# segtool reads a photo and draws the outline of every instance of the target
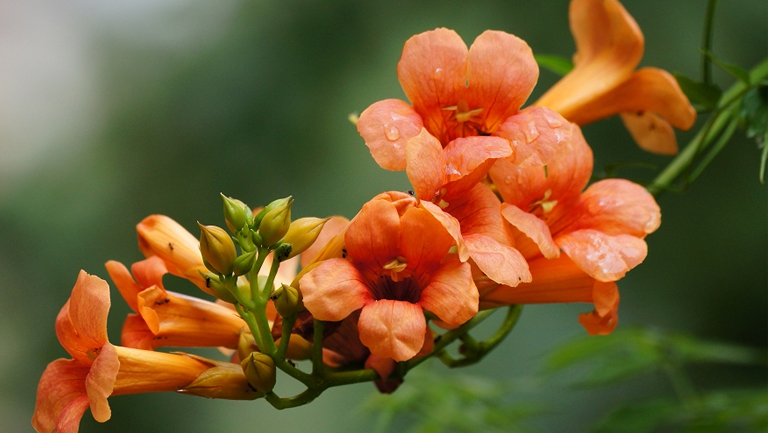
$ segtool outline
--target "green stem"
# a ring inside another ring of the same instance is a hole
[[[461,367],[474,364],[478,362],[503,341],[516,324],[521,314],[523,307],[522,305],[510,305],[504,320],[501,325],[491,337],[483,341],[474,343],[464,358],[457,359],[451,358],[441,359],[449,368]]]
[[[322,393],[323,389],[317,388],[308,388],[307,390],[293,397],[287,398],[281,398],[273,392],[267,393],[264,398],[274,407],[280,410],[304,405],[312,401]]]
[[[259,273],[264,262],[270,251],[266,248],[259,247],[257,259],[248,276],[251,284],[251,296],[254,301],[261,298],[261,288],[258,282]]]
[[[287,318],[283,318],[281,338],[277,353],[277,359],[284,359],[288,348],[293,327],[295,323],[297,318],[297,314],[293,314]]]
[[[712,84],[712,69],[711,60],[707,54],[711,52],[712,38],[712,32],[715,8],[716,8],[717,0],[709,0],[707,6],[704,24],[704,30],[702,44],[702,79],[705,84]]]
[[[751,88],[739,80],[721,97],[718,110],[713,113],[705,126],[673,160],[654,180],[646,189],[657,197],[670,188],[672,184],[691,164],[700,151],[720,133],[728,123],[730,116],[729,107]],[[751,83],[758,83],[768,76],[768,60],[767,58],[750,71]]]
[[[325,373],[325,365],[323,361],[323,351],[322,353],[323,346],[324,322],[316,319],[314,319],[313,326],[313,348],[312,357],[313,375],[322,377]]]
[[[257,345],[260,349],[264,347],[264,342],[259,328],[253,315],[249,310],[245,310],[241,304],[234,304],[237,311],[240,316],[246,323],[251,331],[252,335],[253,335]]]

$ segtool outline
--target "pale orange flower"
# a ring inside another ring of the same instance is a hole
[[[106,325],[110,305],[108,284],[104,280],[81,271],[70,298],[56,318],[56,333],[61,344],[74,359],[58,359],[49,364],[42,376],[38,386],[37,399],[32,425],[38,433],[76,433],[85,410],[90,407],[93,418],[102,423],[112,416],[107,400],[108,396],[161,391],[179,391],[211,397],[237,399],[253,399],[259,395],[249,386],[240,366],[196,357],[113,346],[108,340]]]
[[[614,285],[608,284],[620,279],[631,269],[643,261],[648,251],[644,237],[658,228],[660,223],[660,209],[651,195],[641,186],[622,179],[607,179],[595,183],[582,192],[590,178],[593,162],[592,154],[578,127],[573,125],[572,139],[545,169],[539,168],[521,168],[504,161],[498,161],[490,171],[490,176],[503,199],[502,215],[514,228],[516,246],[528,261],[532,276],[532,282],[514,287],[501,286],[482,298],[488,303],[595,302],[597,317],[582,320],[590,333],[604,333],[613,330],[619,297]],[[548,261],[560,257],[561,250],[568,258],[548,263],[537,263],[538,260]],[[606,298],[616,305],[606,306]]]
[[[486,31],[477,38],[469,49],[454,31],[441,28],[414,36],[405,43],[397,71],[401,85],[412,106],[400,100],[390,99],[374,103],[361,114],[356,126],[378,164],[388,170],[406,170],[419,198],[437,203],[448,202],[466,192],[484,177],[494,160],[504,158],[523,166],[544,165],[564,138],[562,127],[566,124],[560,115],[540,107],[519,110],[530,94],[538,77],[538,67],[527,44],[515,36],[500,31]]]
[[[584,125],[605,117],[620,114],[625,125],[639,146],[645,150],[661,154],[677,154],[676,138],[672,126],[684,130],[689,129],[695,121],[696,113],[673,76],[664,70],[649,67],[635,70],[643,56],[644,46],[643,34],[635,21],[617,0],[571,0],[569,12],[570,25],[576,43],[577,51],[573,57],[574,68],[539,99],[534,105],[547,107],[561,114],[567,119],[580,125]]]
[[[123,346],[149,350],[159,347],[220,347],[236,348],[241,330],[249,327],[232,309],[206,300],[164,290],[162,278],[167,272],[164,262],[157,255],[147,259],[133,264],[131,268],[133,276],[124,265],[115,261],[106,262],[106,267],[113,281],[128,304],[137,314],[132,314],[127,317],[122,329],[121,342]]]
[[[448,324],[462,324],[477,313],[478,293],[472,280],[470,265],[447,255],[455,242],[442,224],[414,198],[406,194],[390,192],[378,196],[366,204],[349,225],[344,235],[345,257],[326,260],[304,275],[300,282],[304,304],[316,319],[327,321],[341,321],[356,310],[361,310],[358,328],[361,342],[376,356],[401,361],[414,357],[423,347],[427,328],[423,310],[428,310]]]

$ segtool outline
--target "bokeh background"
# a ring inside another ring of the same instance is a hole
[[[504,30],[524,38],[536,52],[570,57],[574,49],[567,22],[567,0],[400,1],[236,0],[0,1],[0,427],[6,432],[29,431],[37,382],[48,361],[66,355],[54,335],[54,318],[68,297],[79,269],[107,278],[103,265],[110,258],[128,263],[141,259],[133,226],[150,213],[168,214],[196,234],[195,221],[222,225],[219,191],[255,206],[289,194],[295,197],[294,216],[354,215],[363,203],[382,190],[409,189],[405,174],[386,172],[377,167],[347,116],[382,98],[404,97],[394,72],[404,41],[413,34],[442,26],[454,29],[469,43],[485,29]],[[684,193],[666,193],[660,200],[664,224],[649,239],[649,258],[620,283],[622,297],[620,326],[646,325],[762,348],[768,347],[768,193],[758,181],[759,154],[754,142],[738,133],[703,176]],[[310,406],[279,412],[264,402],[225,402],[164,393],[112,398],[113,419],[103,426],[85,414],[81,432],[256,431],[358,431],[368,428],[372,418],[359,410],[361,400],[375,392],[371,384],[329,390]],[[623,1],[646,34],[646,52],[642,63],[698,77],[705,0]],[[586,305],[527,306],[516,330],[485,362],[464,372],[498,380],[534,375],[544,355],[553,347],[585,332],[577,323],[577,313],[592,309]],[[555,389],[542,391],[550,411],[534,423],[547,432],[583,431],[617,402],[670,391],[668,383],[654,377],[613,389],[597,391]],[[763,0],[739,0],[720,3],[714,25],[714,54],[749,69],[768,54],[768,4]],[[670,159],[647,155],[637,149],[617,118],[586,126],[585,135],[595,150],[597,174],[606,163],[645,161],[662,168]],[[768,373],[762,368],[712,366],[691,372],[702,387],[766,386]],[[116,343],[127,308],[114,290],[109,336]],[[655,171],[634,168],[619,173],[638,180],[650,180]],[[543,70],[533,100],[558,78]],[[169,280],[169,287],[194,294],[194,288]],[[726,88],[733,80],[716,70],[715,80]],[[436,365],[437,374],[451,374]]]

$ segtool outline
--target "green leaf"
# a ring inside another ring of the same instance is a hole
[[[679,410],[678,404],[674,399],[668,398],[662,398],[638,403],[623,405],[613,410],[604,418],[595,427],[592,431],[596,433],[645,433],[654,431],[671,418],[675,417]]]
[[[766,162],[768,159],[768,131],[766,131],[763,142],[763,146],[761,158],[760,169],[759,177],[761,184],[764,183],[764,175],[766,166]]]
[[[722,90],[715,84],[708,84],[696,81],[682,74],[674,73],[673,75],[676,79],[682,90],[691,102],[694,104],[713,111],[717,106],[722,94]]]
[[[704,51],[704,54],[709,58],[719,67],[731,75],[738,80],[748,85],[752,84],[749,72],[738,66],[737,65],[726,62],[719,59],[710,52]]]
[[[574,66],[571,61],[561,56],[538,54],[539,55],[534,55],[534,57],[539,66],[561,76],[564,76],[572,70]]]
[[[755,87],[746,92],[742,98],[741,105],[740,116],[745,125],[747,138],[753,138],[762,139],[768,129],[768,85],[763,84]]]

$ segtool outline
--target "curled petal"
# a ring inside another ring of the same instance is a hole
[[[418,135],[407,142],[405,153],[407,163],[406,172],[409,179],[419,199],[430,201],[446,182],[445,165],[442,144],[424,128]]]
[[[469,257],[469,253],[463,239],[461,232],[461,227],[458,220],[448,213],[443,211],[439,206],[427,201],[421,201],[419,206],[429,211],[432,215],[447,231],[453,239],[457,248],[459,257],[461,261],[466,261]]]
[[[388,201],[374,199],[365,204],[358,214],[350,224],[345,234],[346,248],[350,256],[354,261],[372,269],[379,269],[398,255],[397,242],[391,241],[399,236],[400,226],[400,218],[394,205]]]
[[[622,234],[611,236],[596,230],[584,229],[557,236],[554,240],[568,256],[585,272],[599,281],[615,281],[623,277],[625,273],[643,261],[647,253],[647,245],[643,240],[633,236]]]
[[[462,235],[477,234],[488,235],[502,244],[513,245],[513,241],[507,232],[500,211],[501,203],[498,198],[488,186],[482,183],[478,183],[468,192],[456,200],[452,200],[445,210],[447,212],[458,220],[461,228]]]
[[[49,363],[38,384],[37,399],[32,422],[34,429],[39,433],[50,433],[54,431],[72,433],[78,430],[80,419],[90,404],[85,389],[85,379],[91,366],[75,360],[60,359]]]
[[[357,123],[357,129],[369,148],[374,159],[383,169],[398,171],[406,168],[405,150],[408,140],[418,135],[423,126],[421,118],[410,105],[402,101],[394,99],[388,99],[375,103],[362,112]]]
[[[445,131],[444,113],[443,108],[456,104],[459,92],[464,90],[466,79],[466,60],[468,49],[458,34],[451,30],[440,28],[413,36],[405,44],[397,69],[398,78],[405,93],[416,112],[420,114],[428,131],[435,136],[442,137]]]
[[[320,320],[331,321],[339,321],[347,317],[353,312],[372,300],[365,279],[355,266],[343,259],[331,259],[323,262],[303,277],[300,284],[304,304],[314,317]]]
[[[677,155],[678,149],[674,131],[668,122],[659,116],[652,112],[647,112],[627,112],[621,113],[621,119],[633,138],[640,148],[649,152],[665,155]]]
[[[155,285],[163,288],[162,277],[168,273],[167,269],[162,259],[156,256],[153,256],[141,261],[134,263],[131,267],[131,272],[137,283],[143,287],[149,287]]]
[[[440,264],[453,244],[453,239],[439,222],[432,216],[430,212],[422,208],[409,208],[401,218],[401,227],[399,241],[399,249],[401,253],[408,261],[408,268],[416,275],[433,272]]]
[[[135,282],[131,274],[125,266],[119,262],[110,260],[105,265],[108,273],[123,298],[133,311],[137,311],[137,302],[136,304],[137,295],[145,288]]]
[[[104,422],[110,419],[111,415],[111,411],[107,399],[112,393],[114,388],[117,375],[120,368],[120,363],[115,348],[111,344],[107,343],[101,349],[99,354],[94,361],[85,380],[85,386],[90,404],[91,412],[95,420],[99,422]]]
[[[543,256],[549,259],[556,258],[560,255],[560,249],[552,238],[550,230],[543,221],[534,215],[523,211],[514,205],[510,205],[505,203],[502,207],[501,213],[507,221],[536,243]]]
[[[463,236],[471,258],[484,273],[495,282],[513,287],[522,282],[531,282],[531,277],[526,260],[516,249],[500,243],[494,239],[488,236],[479,234]]]
[[[562,233],[583,229],[596,229],[608,235],[626,234],[641,238],[655,231],[659,226],[661,221],[660,208],[651,194],[644,188],[632,182],[622,179],[607,179],[595,183],[582,193],[579,201],[569,214],[560,220],[551,227],[553,232]]]
[[[450,325],[460,325],[472,318],[478,312],[478,291],[472,279],[470,265],[454,259],[447,261],[432,275],[428,285],[423,289],[419,304],[425,309],[435,314],[443,321]]]
[[[488,30],[479,35],[470,48],[467,57],[467,80],[466,99],[470,106],[484,107],[480,114],[484,120],[484,132],[494,132],[505,119],[516,113],[527,99],[536,84],[539,71],[530,48],[523,40],[507,33]]]
[[[143,317],[137,314],[129,314],[123,324],[121,332],[121,346],[145,350],[152,350],[154,349],[152,345],[156,336],[149,328]]]
[[[560,147],[571,140],[571,125],[559,114],[546,108],[533,106],[526,109],[506,119],[497,130],[495,134],[508,140],[512,145],[515,151],[514,158],[509,158],[511,162],[520,167],[540,167],[546,165],[553,159]]]
[[[509,143],[505,138],[484,136],[471,136],[464,138],[458,138],[450,142],[444,149],[444,181],[446,190],[445,200],[450,201],[455,197],[464,195],[483,179],[496,159],[509,157],[514,153]]]
[[[372,354],[380,357],[391,358],[397,361],[403,361],[413,358],[419,351],[424,343],[426,323],[421,306],[402,301],[388,300],[384,299],[366,305],[361,312],[358,324],[361,342],[369,348]]]
[[[619,294],[615,283],[611,282],[603,283],[598,281],[595,285],[595,295],[594,293],[595,310],[590,313],[579,314],[579,321],[585,328],[590,335],[605,335],[609,334],[614,330],[618,323],[618,314]]]
[[[61,344],[75,359],[85,362],[89,362],[93,355],[88,353],[99,349],[108,342],[107,327],[107,318],[110,306],[109,287],[106,282],[98,277],[90,275],[81,270],[69,300],[61,310],[56,320],[56,334]]]

